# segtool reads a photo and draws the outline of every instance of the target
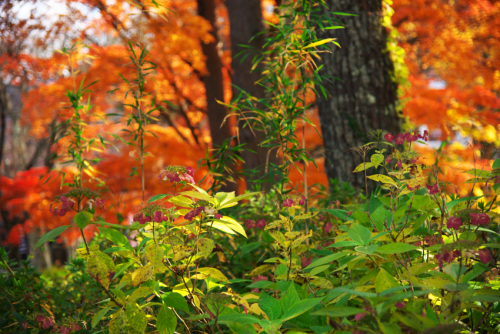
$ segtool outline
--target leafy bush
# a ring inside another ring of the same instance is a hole
[[[470,170],[473,184],[488,183],[496,195],[487,203],[480,197],[459,198],[449,194],[452,185],[439,181],[437,171],[418,163],[419,154],[411,148],[418,141],[425,144],[427,133],[384,134],[381,130],[374,132],[374,142],[354,149],[365,161],[353,171],[365,175],[366,193],[357,204],[357,196],[348,185],[340,184],[333,191],[336,198],[315,198],[306,190],[299,195],[289,184],[290,169],[313,160],[296,138],[297,121],[306,122],[306,94],[320,84],[320,77],[312,59],[317,55],[316,47],[332,41],[317,39],[309,19],[321,22],[309,0],[291,4],[268,38],[269,49],[262,58],[274,72],[265,79],[269,96],[259,102],[270,110],[250,109],[262,120],[261,127],[269,133],[263,144],[281,151],[282,163],[271,167],[261,181],[269,180],[272,186],[266,193],[254,192],[238,196],[233,192],[216,192],[227,166],[207,159],[204,164],[215,181],[208,192],[194,183],[194,168],[170,165],[159,177],[174,188],[173,194],[160,194],[145,200],[144,147],[143,138],[149,115],[157,108],[144,106],[144,77],[155,68],[146,58],[147,49],[129,44],[130,60],[138,75],[128,81],[133,101],[128,121],[130,140],[126,142],[140,151],[143,203],[128,226],[107,223],[98,214],[106,206],[100,192],[83,187],[85,174],[102,185],[104,181],[96,177],[87,148],[98,141],[84,137],[82,116],[91,108],[80,105],[86,88],[80,88],[68,93],[75,114],[67,120],[66,160],[78,167],[69,192],[59,195],[50,210],[58,217],[75,210],[74,224],[56,228],[42,237],[36,247],[55,238],[67,228],[79,228],[84,243],[62,275],[41,276],[25,262],[16,268],[2,253],[2,294],[8,303],[1,304],[3,331],[38,333],[58,332],[151,333],[323,333],[416,333],[471,332],[490,333],[499,329],[500,294],[497,264],[499,246],[497,196],[500,192],[500,159],[493,162],[492,171]],[[98,236],[89,243],[83,231],[90,224],[98,227]],[[226,145],[229,156],[219,155],[233,164],[237,159]],[[247,118],[240,102],[236,113]],[[370,197],[367,190],[376,188]]]

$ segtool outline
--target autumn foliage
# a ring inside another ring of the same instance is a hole
[[[41,139],[49,137],[56,126],[68,116],[66,92],[81,82],[96,82],[91,88],[90,101],[93,110],[87,117],[86,136],[91,137],[100,134],[109,144],[106,148],[93,153],[101,160],[93,166],[106,181],[106,199],[112,206],[105,218],[116,222],[116,212],[122,212],[126,218],[140,203],[140,179],[136,174],[140,167],[137,150],[123,143],[128,140],[122,131],[127,109],[120,110],[121,103],[129,103],[131,96],[125,97],[127,87],[119,75],[127,78],[131,74],[126,57],[126,39],[147,43],[150,57],[158,67],[153,76],[146,83],[145,90],[151,93],[145,102],[150,103],[153,95],[160,108],[152,114],[153,118],[145,138],[146,156],[145,172],[148,194],[169,191],[162,183],[153,181],[166,165],[187,165],[196,168],[211,143],[202,77],[207,71],[201,45],[213,39],[210,25],[196,14],[197,1],[164,1],[158,6],[152,2],[145,2],[142,9],[131,1],[67,1],[71,10],[49,30],[36,20],[17,23],[4,27],[4,38],[10,46],[28,38],[29,29],[46,33],[31,42],[38,47],[43,46],[43,41],[56,41],[57,34],[70,33],[80,44],[70,58],[56,52],[40,58],[27,48],[14,52],[5,52],[1,54],[2,76],[11,76],[13,85],[25,85],[21,123],[33,138]],[[409,71],[408,80],[411,85],[405,89],[403,111],[411,123],[417,126],[426,125],[434,140],[452,139],[458,134],[475,140],[484,153],[476,162],[477,166],[488,169],[498,143],[500,64],[499,31],[500,3],[496,1],[459,1],[452,4],[444,1],[414,1],[394,0],[392,24],[399,34],[398,43],[405,50],[404,61]],[[60,180],[53,182],[56,176],[43,166],[1,177],[2,207],[10,219],[17,216],[21,225],[6,231],[6,244],[19,244],[19,233],[26,233],[35,228],[42,232],[64,222],[54,222],[48,210],[54,196],[61,191]],[[446,156],[441,168],[447,180],[459,182],[471,177],[457,172],[458,167],[472,167],[471,150],[466,146],[455,143],[444,147],[439,158],[433,151],[422,148],[428,165]],[[224,81],[224,103],[231,100],[230,78],[231,61],[228,18],[224,4],[217,5],[218,33],[222,46],[219,51],[223,65]],[[310,163],[307,170],[309,185],[326,183],[321,154],[316,154],[319,170]],[[317,152],[323,144],[313,127],[306,126],[306,146]],[[276,22],[276,15],[268,9],[274,2],[262,1],[265,20]],[[293,169],[291,179],[300,187],[303,175]],[[65,146],[65,138],[52,145],[51,152],[56,153]],[[71,23],[84,22],[86,29],[75,33]],[[314,124],[320,125],[316,114],[310,114]],[[83,4],[85,9],[70,7],[74,4]],[[71,167],[61,167],[71,175]],[[52,179],[44,183],[52,175]]]

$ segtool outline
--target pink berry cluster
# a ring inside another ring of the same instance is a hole
[[[94,204],[98,206],[102,209],[106,210],[105,205],[105,199],[101,198],[102,194],[96,191],[87,188],[74,188],[68,192],[59,196],[56,196],[56,203],[61,203],[61,207],[52,209],[52,202],[48,210],[56,216],[63,216],[72,209],[75,203],[82,203],[83,200],[86,199],[86,203],[91,209]]]
[[[77,324],[73,324],[75,325],[63,326],[65,325],[59,326],[55,326],[53,330],[51,331],[54,333],[70,334],[70,333],[78,331],[81,329],[81,326]]]
[[[204,211],[204,207],[202,206],[200,207],[198,207],[187,213],[184,217],[187,220],[191,221],[202,212]]]
[[[153,217],[149,216],[145,216],[144,213],[141,212],[134,215],[133,220],[134,222],[138,222],[142,225],[143,224],[154,221],[154,222],[159,223],[173,220],[171,216],[165,214],[161,211],[155,211],[153,215]]]
[[[43,329],[47,329],[53,326],[53,322],[51,318],[47,316],[39,315],[37,315],[36,320],[37,321],[40,323],[41,323]]]
[[[476,226],[481,225],[488,225],[490,222],[490,218],[487,214],[481,213],[470,213],[471,220],[471,224]],[[450,229],[460,230],[459,229],[463,224],[462,219],[459,217],[450,217],[447,222],[447,227]]]
[[[427,185],[426,187],[430,195],[438,194],[439,192],[439,188],[437,183],[435,184],[431,186],[432,185]]]
[[[443,263],[445,262],[449,264],[450,263],[457,257],[458,257],[462,254],[461,253],[459,250],[449,251],[444,250],[442,251],[436,255],[435,254],[435,259],[438,260],[440,269],[444,268],[443,267]]]
[[[435,259],[438,260],[439,265],[440,269],[442,269],[445,262],[449,264],[450,263],[456,258],[460,256],[461,256],[461,252],[458,250],[451,251],[449,250],[442,250],[439,254],[435,255]],[[480,261],[484,264],[486,264],[492,260],[492,257],[490,253],[487,249],[481,249],[477,251],[477,255],[479,256]]]
[[[395,144],[402,145],[405,141],[408,143],[421,139],[425,141],[428,141],[429,137],[428,131],[426,129],[423,134],[419,134],[418,131],[414,131],[413,135],[411,132],[405,133],[401,133],[396,136],[396,137],[390,133],[388,133],[383,137],[387,140],[386,141],[390,143],[395,142]]]
[[[196,202],[195,202],[193,206],[191,211],[187,213],[184,217],[187,220],[191,221],[197,216],[203,212],[208,215],[213,215],[215,219],[221,219],[222,215],[217,213],[217,212],[213,207],[213,205],[209,202],[204,200],[200,200]]]
[[[78,324],[58,325],[54,323],[52,318],[40,314],[36,316],[36,320],[43,329],[49,329],[53,326],[51,333],[57,333],[68,334],[81,330],[82,327]],[[26,331],[27,328],[27,322],[23,322],[23,326]]]
[[[267,221],[264,219],[260,219],[256,221],[249,219],[247,220],[246,220],[244,224],[247,229],[264,229],[267,224]]]
[[[61,208],[60,209],[56,208],[52,209],[52,204],[50,205],[49,210],[52,213],[56,216],[63,216],[68,212],[69,212],[76,202],[71,199],[70,199],[65,196],[61,196],[60,195],[59,200],[61,204]]]
[[[254,282],[263,281],[268,281],[268,277],[260,275],[256,275],[258,276],[252,277],[252,281]],[[260,291],[258,288],[257,288],[255,288],[250,291],[257,293]]]
[[[177,183],[183,181],[193,184],[195,183],[194,178],[194,174],[195,170],[191,167],[179,166],[168,166],[159,176],[159,180],[167,180],[167,179],[171,182]]]
[[[300,197],[302,198],[295,198],[295,200],[294,200],[291,198],[285,199],[283,202],[283,207],[291,207],[295,205],[299,205],[302,206],[305,204],[305,200],[306,200],[304,196]]]

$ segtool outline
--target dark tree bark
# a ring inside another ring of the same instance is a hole
[[[224,101],[223,88],[223,81],[222,64],[217,47],[218,41],[216,21],[216,0],[197,0],[198,10],[198,15],[209,21],[212,27],[212,35],[214,39],[210,44],[201,43],[203,52],[206,58],[206,65],[208,74],[202,77],[206,91],[207,111],[212,141],[214,148],[223,144],[225,140],[231,137],[231,132],[229,126],[229,122],[224,122],[227,112],[226,107],[216,101]],[[222,188],[223,191],[236,191],[238,185],[228,182]]]
[[[341,182],[347,181],[355,186],[364,188],[364,174],[352,172],[362,161],[358,154],[347,150],[374,140],[368,135],[371,130],[381,129],[396,133],[400,131],[400,118],[397,111],[397,85],[390,76],[394,69],[386,45],[387,32],[380,22],[382,13],[381,0],[326,0],[329,12],[342,12],[354,14],[358,16],[334,16],[345,24],[345,29],[320,31],[318,35],[322,38],[336,38],[341,48],[332,45],[330,53],[322,53],[321,56],[324,66],[321,74],[338,78],[342,81],[323,82],[329,95],[326,100],[322,94],[318,95],[318,106],[325,151],[325,167],[329,180],[336,179]]]
[[[265,35],[261,34],[256,37],[255,36],[264,30],[263,18],[260,0],[226,0],[226,6],[228,11],[230,22],[230,31],[232,62],[232,84],[240,88],[233,87],[233,96],[239,95],[240,89],[257,98],[263,98],[265,95],[265,89],[261,86],[254,83],[261,78],[259,71],[252,71],[252,57],[247,57],[241,62],[242,57],[235,58],[239,53],[248,49],[244,48],[238,45],[249,45],[258,50],[261,50],[265,41]],[[244,168],[248,170],[257,170],[260,172],[253,177],[247,178],[247,188],[254,189],[254,180],[262,176],[268,162],[277,162],[275,152],[268,157],[268,148],[260,147],[259,143],[265,139],[264,133],[256,130],[254,135],[249,127],[240,127],[239,134],[240,142],[245,144],[246,148],[255,152],[244,151],[241,157],[245,160]],[[251,37],[255,37],[251,42],[250,41]]]
[[[230,131],[228,121],[221,125],[227,114],[226,108],[215,100],[224,101],[223,90],[223,84],[222,63],[218,53],[217,46],[218,42],[216,22],[216,16],[215,12],[216,6],[215,0],[197,0],[198,8],[198,15],[209,21],[212,27],[212,34],[214,38],[213,42],[206,44],[202,42],[202,49],[206,59],[206,65],[208,74],[202,77],[206,91],[207,108],[207,112],[213,145],[221,145],[226,139],[230,137]]]

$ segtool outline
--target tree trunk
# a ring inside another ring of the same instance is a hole
[[[222,64],[217,47],[218,41],[216,21],[216,5],[215,0],[197,0],[198,10],[198,15],[210,22],[212,29],[212,35],[214,39],[210,44],[201,43],[203,52],[206,58],[206,65],[208,74],[202,77],[206,92],[207,112],[213,147],[222,146],[225,140],[231,137],[229,122],[224,122],[227,112],[226,107],[216,101],[224,101],[223,82]],[[236,183],[227,182],[222,188],[223,191],[236,191],[237,187]]]
[[[326,99],[319,93],[318,98],[318,106],[325,151],[325,167],[329,180],[336,179],[341,182],[347,182],[364,189],[364,173],[351,173],[362,161],[358,154],[347,150],[368,143],[374,139],[367,134],[376,129],[382,129],[397,134],[400,129],[400,119],[397,109],[398,98],[397,93],[397,85],[390,76],[394,69],[386,45],[387,32],[381,24],[382,8],[381,0],[327,0],[328,11],[351,13],[358,16],[334,16],[343,22],[345,29],[320,31],[318,35],[322,38],[336,38],[341,47],[331,46],[331,53],[320,53],[324,66],[321,74],[337,78],[342,81],[323,82],[329,95]]]
[[[265,38],[264,34],[256,35],[264,30],[263,18],[260,0],[226,0],[226,4],[229,16],[232,60],[232,74],[231,78],[233,86],[233,97],[240,95],[240,89],[257,98],[263,98],[265,95],[265,89],[261,86],[254,83],[261,78],[260,71],[252,71],[252,57],[247,57],[241,62],[242,56],[234,57],[247,49],[239,45],[249,45],[257,50],[261,50],[265,42]],[[241,144],[246,143],[245,148],[257,152],[253,153],[246,150],[241,154],[245,162],[244,167],[247,170],[258,171],[256,175],[247,178],[247,189],[254,189],[255,184],[254,180],[259,179],[264,173],[266,165],[270,162],[277,163],[275,152],[268,157],[268,148],[260,147],[259,143],[265,139],[264,133],[256,130],[254,135],[249,127],[240,127],[239,132],[239,137]],[[265,183],[264,189],[268,188]],[[255,38],[250,42],[251,37]]]
[[[42,247],[35,249],[36,242],[40,239],[43,234],[43,225],[41,230],[37,229],[27,234],[28,238],[28,246],[29,253],[34,256],[31,260],[32,265],[39,269],[50,268],[52,265],[52,260],[51,256],[50,243],[44,243],[42,251]]]

